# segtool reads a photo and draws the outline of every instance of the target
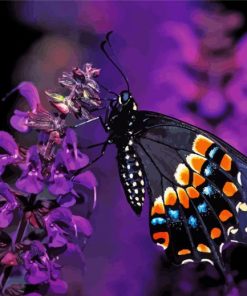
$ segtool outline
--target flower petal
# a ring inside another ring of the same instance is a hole
[[[51,170],[51,176],[49,180],[50,185],[49,183],[48,189],[52,194],[57,195],[64,195],[68,193],[72,190],[73,185],[69,178],[68,173],[63,161],[62,155],[62,151],[60,149],[57,154],[56,158]]]
[[[58,197],[57,202],[58,202],[60,206],[65,207],[70,207],[74,205],[75,205],[76,201],[76,196],[71,193],[67,193],[69,194],[63,195]]]
[[[20,190],[27,193],[39,194],[43,189],[44,185],[43,182],[43,178],[41,172],[41,163],[36,146],[33,146],[29,148],[26,162],[26,169],[22,168],[24,169],[22,174],[20,178],[16,181],[16,187]]]
[[[49,290],[53,293],[60,294],[66,294],[68,290],[68,284],[64,281],[60,279],[56,279],[58,280],[52,281],[50,282],[50,286]]]
[[[74,224],[75,224],[77,231],[83,234],[88,237],[91,236],[92,232],[92,228],[91,224],[88,219],[85,218],[80,216],[73,215],[72,218]]]
[[[4,149],[11,155],[18,155],[18,147],[13,137],[8,133],[4,131],[0,131],[0,147]]]
[[[79,169],[86,166],[89,162],[89,160],[88,156],[80,152],[77,147],[77,138],[75,133],[72,129],[68,129],[65,137],[63,143],[62,155],[63,159],[68,171],[75,170]]]
[[[92,189],[97,186],[97,181],[94,174],[90,171],[86,171],[86,172],[81,173],[74,178],[73,182],[84,186],[90,189]]]
[[[35,111],[40,103],[40,99],[38,91],[35,85],[31,82],[23,82],[19,84],[17,88],[22,96],[26,99],[32,111]]]
[[[68,238],[69,232],[73,231],[72,224],[72,216],[71,211],[66,208],[58,208],[53,210],[44,218],[48,235],[49,241],[49,247],[53,247],[56,248],[61,247],[67,244],[67,240]]]
[[[24,133],[28,132],[30,130],[27,124],[28,120],[28,112],[23,112],[19,110],[16,109],[14,112],[14,115],[11,117],[10,122],[11,126],[18,131]]]
[[[4,203],[0,208],[0,228],[5,228],[9,226],[12,221],[13,217],[13,212],[17,206],[18,204],[16,200],[14,195],[10,192],[8,185],[2,182],[0,182],[0,201],[3,201]]]

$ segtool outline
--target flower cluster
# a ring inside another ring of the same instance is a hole
[[[38,139],[36,144],[29,147],[23,147],[17,144],[14,138],[8,133],[0,130],[0,270],[2,274],[0,286],[3,295],[26,295],[39,296],[47,293],[56,294],[66,294],[69,286],[61,277],[61,266],[59,262],[59,256],[68,252],[77,252],[82,257],[83,247],[93,231],[88,219],[95,206],[97,181],[93,173],[86,168],[89,163],[89,158],[78,149],[77,137],[73,129],[66,126],[65,115],[71,112],[54,114],[46,110],[42,107],[37,89],[31,82],[23,82],[16,89],[27,101],[30,110],[25,112],[16,109],[10,120],[12,127],[23,134],[35,129],[38,133]],[[76,93],[76,97],[70,97],[74,104],[78,99],[82,102],[90,98],[90,94],[94,94],[97,83],[92,79],[99,74],[99,70],[94,68],[89,64],[85,64],[84,71],[77,68],[74,72],[84,75],[84,84],[75,85],[73,89]],[[10,278],[15,269],[23,276],[19,282]],[[85,168],[80,174],[75,177],[73,171]],[[74,214],[79,206],[84,216]],[[96,97],[97,106],[100,106],[100,98]],[[8,170],[13,170],[9,179]],[[81,105],[87,112],[91,111],[85,107]],[[80,116],[85,120],[89,118]]]

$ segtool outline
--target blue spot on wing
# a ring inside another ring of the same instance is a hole
[[[191,215],[188,220],[188,224],[193,228],[196,228],[198,225],[197,218],[192,215]]]
[[[169,209],[168,212],[170,217],[174,220],[178,220],[179,218],[179,212],[180,211],[176,210]]]
[[[204,175],[208,177],[208,176],[212,175],[213,171],[213,168],[211,164],[208,164],[204,170]]]
[[[215,147],[209,152],[209,156],[212,160],[213,158],[218,150],[219,150],[219,147]]]
[[[155,226],[156,225],[161,225],[165,223],[166,221],[166,219],[159,217],[155,218],[154,217],[151,221],[151,224]]]
[[[202,191],[203,193],[204,194],[208,196],[209,196],[213,195],[215,191],[214,190],[212,186],[208,185],[209,186],[205,186]]]
[[[197,206],[199,213],[206,213],[207,211],[207,204],[204,202],[202,203]]]

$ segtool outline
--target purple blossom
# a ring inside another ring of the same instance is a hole
[[[68,193],[72,190],[73,185],[70,179],[67,168],[65,167],[62,156],[62,152],[60,149],[57,154],[56,158],[51,170],[51,176],[49,180],[49,184],[48,188],[51,193],[57,196],[60,195],[64,195]]]
[[[64,138],[62,149],[62,155],[63,159],[68,171],[72,170],[71,171],[79,169],[86,166],[88,164],[89,160],[87,156],[79,151],[77,147],[77,138],[75,133],[72,129],[68,129],[66,133],[65,140]]]
[[[30,249],[23,254],[24,266],[27,272],[25,278],[27,283],[34,285],[45,283],[49,283],[51,291],[55,293],[63,294],[67,292],[67,284],[59,278],[60,276],[60,272],[61,266],[53,260],[49,258],[46,249],[43,244],[38,241],[33,241],[30,247]]]
[[[4,228],[8,227],[11,223],[13,219],[13,211],[17,208],[18,204],[16,200],[15,196],[10,190],[9,186],[6,184],[2,182],[0,182],[0,228]]]
[[[17,87],[17,89],[20,93],[26,100],[28,104],[31,111],[35,113],[37,109],[40,104],[40,100],[38,91],[34,84],[30,82],[21,82]],[[27,132],[30,130],[27,124],[28,123],[29,111],[27,112],[23,112],[17,109],[16,109],[13,116],[11,117],[10,122],[13,128],[20,132]]]
[[[14,139],[9,133],[2,131],[0,131],[0,148],[1,148],[7,152],[3,154],[0,154],[0,175],[2,175],[4,171],[6,166],[14,163],[18,160],[19,156],[19,150],[17,145]]]
[[[17,188],[22,191],[26,193],[34,194],[38,194],[43,190],[44,186],[43,181],[43,177],[41,173],[41,161],[37,150],[37,146],[33,146],[29,148],[27,155],[25,164],[22,167],[23,171],[21,177],[17,180],[16,185]]]
[[[28,148],[19,148],[12,136],[5,132],[0,131],[0,148],[5,151],[0,156],[0,176],[4,171],[6,166],[13,164],[18,165],[21,170],[21,174],[16,180],[14,189],[0,180],[0,228],[12,227],[14,211],[18,208],[17,214],[21,215],[19,225],[13,239],[6,232],[0,231],[0,264],[9,267],[11,271],[17,264],[25,268],[25,283],[15,284],[5,287],[9,276],[3,273],[1,284],[6,295],[15,295],[44,296],[46,292],[52,294],[67,294],[68,284],[60,278],[60,272],[61,266],[57,263],[56,254],[68,251],[75,252],[83,257],[79,244],[81,237],[85,243],[87,238],[92,234],[92,227],[88,219],[73,214],[69,208],[76,204],[79,199],[83,197],[83,202],[87,204],[83,191],[85,189],[93,191],[94,200],[93,205],[94,209],[96,198],[96,179],[92,172],[88,171],[82,173],[73,180],[73,171],[86,167],[89,162],[88,157],[77,148],[77,138],[75,132],[71,129],[66,129],[65,118],[61,115],[53,114],[43,109],[40,103],[38,91],[32,83],[25,82],[20,84],[17,88],[21,94],[27,101],[30,111],[26,112],[15,110],[11,120],[12,126],[20,132],[27,132],[32,129],[39,130],[38,143]],[[99,70],[93,68],[88,64],[83,75],[89,82],[99,74]],[[88,206],[87,216],[91,215],[91,206]]]
[[[69,209],[65,208],[58,208],[53,210],[44,218],[46,226],[47,234],[48,232],[49,244],[48,242],[49,247],[58,248],[68,244],[73,238],[73,237],[77,237],[78,233],[82,233],[84,235],[88,237],[92,234],[92,228],[90,222],[85,218],[78,216],[73,215]]]

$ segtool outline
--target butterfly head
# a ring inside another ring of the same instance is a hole
[[[118,99],[119,104],[123,107],[129,107],[134,110],[138,109],[137,108],[135,101],[130,92],[126,90],[123,91],[119,94]]]

